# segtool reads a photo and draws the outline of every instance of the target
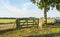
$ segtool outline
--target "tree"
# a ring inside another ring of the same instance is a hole
[[[47,22],[47,13],[50,8],[51,7],[52,7],[52,11],[55,6],[57,10],[60,11],[60,0],[32,0],[30,1],[37,5],[39,9],[44,9],[44,23],[46,26]]]

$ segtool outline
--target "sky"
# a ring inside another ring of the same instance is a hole
[[[44,9],[40,10],[42,9],[38,9],[38,7],[34,4],[31,2],[29,1],[31,0],[0,0],[0,17],[20,17],[18,18],[25,17],[35,17],[39,18],[44,16]],[[52,9],[54,10],[50,9],[47,13],[47,17],[60,17],[60,12],[55,9],[57,8]]]

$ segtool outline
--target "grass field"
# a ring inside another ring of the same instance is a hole
[[[0,24],[3,23],[1,24],[8,23],[13,23],[17,20],[15,19],[0,19]],[[52,19],[48,19],[47,22],[52,22],[54,20]],[[28,22],[32,22],[34,20],[28,20]],[[21,20],[21,22],[25,22],[25,20]],[[41,19],[39,20],[43,22],[43,19]],[[37,20],[36,19],[36,21],[37,21]]]
[[[16,27],[16,25],[14,25],[15,24],[15,19],[0,19],[0,30],[7,30],[7,29],[11,29]],[[1,27],[1,25],[6,25],[6,26],[3,26]],[[13,25],[12,25],[13,24]]]
[[[16,30],[18,29],[12,30],[0,31],[0,37],[60,37],[60,28],[56,27],[58,28],[50,27],[41,29],[36,27],[37,26],[33,27],[29,27],[23,28]]]
[[[19,29],[8,29],[8,30],[3,30],[3,31],[0,30],[0,37],[60,37],[60,25],[59,24],[56,24],[56,25],[47,25],[46,27],[43,27],[43,29],[38,28],[37,25],[32,25],[32,26],[30,26],[28,25],[28,27],[23,27]],[[15,20],[7,20],[7,19],[5,20],[5,19],[0,20],[0,23],[10,23],[10,22],[15,22]],[[52,19],[49,19],[48,21],[51,22],[52,21]],[[22,22],[24,22],[23,20]],[[3,20],[3,21],[2,20]],[[30,21],[30,20],[29,21]],[[42,21],[42,20],[41,20]],[[2,22],[1,21],[2,21]]]
[[[14,23],[15,21],[15,19],[0,19],[0,24],[3,23],[1,24],[6,23]]]

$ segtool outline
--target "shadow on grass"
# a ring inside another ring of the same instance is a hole
[[[49,34],[37,35],[33,36],[35,35],[25,36],[23,37],[49,37],[60,36],[60,31],[59,33],[55,33]],[[18,29],[9,29],[7,30],[2,30],[0,31],[0,35],[4,34],[5,33],[13,31],[18,30]],[[36,27],[37,29],[37,26],[31,26],[27,27],[23,27],[19,28],[19,31],[21,29],[27,28]]]
[[[9,29],[5,30],[0,30],[0,35],[4,34],[5,33],[10,32],[15,30],[17,29]]]
[[[34,26],[30,26],[28,27],[22,27],[17,29],[17,28],[10,29],[4,30],[0,30],[0,35],[4,34],[5,33],[17,30],[20,30],[26,28],[32,28]],[[35,25],[35,27],[36,27],[36,26]]]
[[[60,31],[59,33],[55,33],[49,34],[37,35],[36,35],[24,36],[25,37],[60,37]]]
[[[55,23],[57,24],[48,24],[47,23],[46,28],[50,27],[51,28],[60,28],[60,23]],[[44,27],[44,26],[43,25],[43,27]]]

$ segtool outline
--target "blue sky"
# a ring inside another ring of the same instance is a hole
[[[43,14],[44,10],[42,10],[38,9],[38,7],[30,2],[30,0],[0,0],[0,17],[39,17],[37,18],[43,17]],[[60,17],[60,12],[58,11],[54,8],[53,10],[50,9],[47,13],[47,17]]]

